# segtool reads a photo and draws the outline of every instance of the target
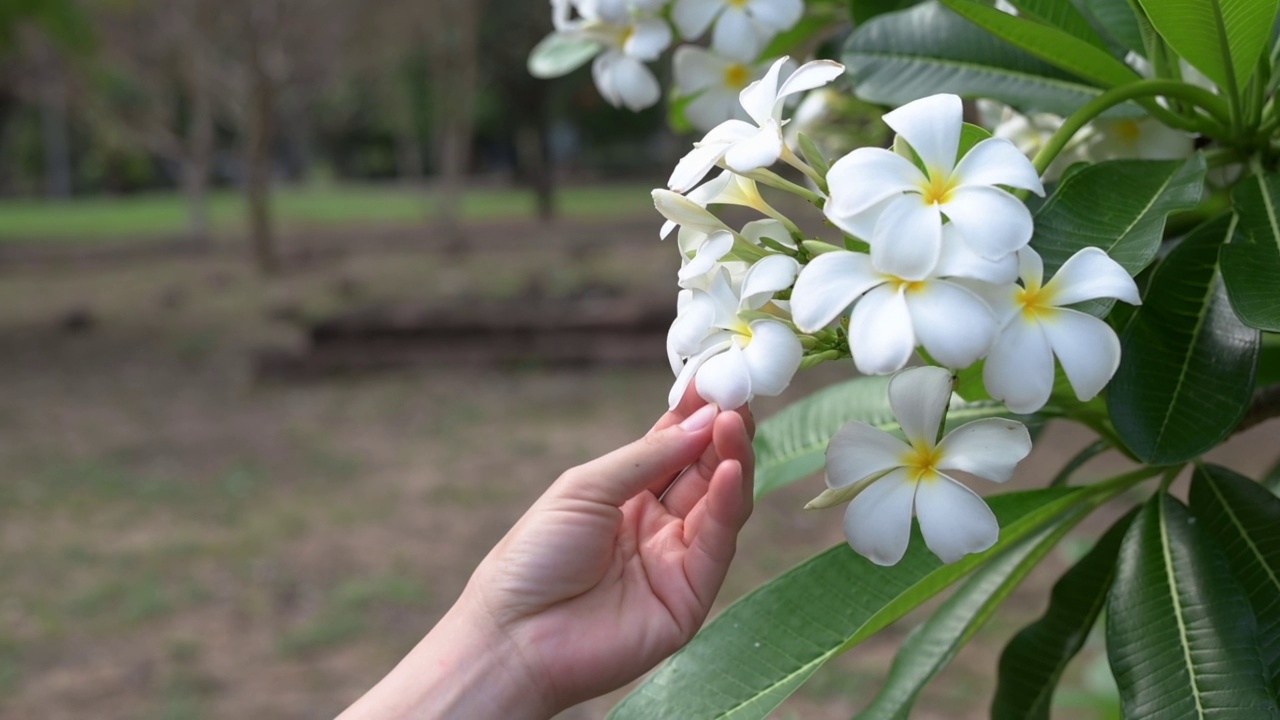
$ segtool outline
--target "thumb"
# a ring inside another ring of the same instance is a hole
[[[707,404],[677,425],[650,432],[638,440],[601,457],[566,471],[552,489],[559,496],[611,505],[618,507],[637,494],[660,480],[673,478],[686,467],[697,460],[712,441],[712,425],[720,410],[713,404]]]

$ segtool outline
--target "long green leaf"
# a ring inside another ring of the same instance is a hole
[[[905,11],[882,15],[855,29],[845,45],[843,59],[858,97],[873,103],[897,105],[940,92],[999,100],[1025,113],[1047,112],[1066,116],[1101,93],[1100,89],[1004,42],[931,0]],[[1143,114],[1133,105],[1117,107],[1110,116]]]
[[[1088,515],[1088,509],[1081,508],[1065,516],[1005,551],[978,570],[921,625],[903,642],[892,664],[888,677],[873,702],[855,717],[859,720],[893,720],[906,717],[920,692],[954,657],[1039,563],[1076,524]]]
[[[1150,21],[1171,48],[1227,92],[1237,93],[1244,88],[1271,35],[1277,12],[1277,0],[1139,0]]]
[[[1142,78],[1134,70],[1104,50],[1059,29],[1014,16],[974,0],[940,0],[949,8],[988,31],[1021,49],[1105,89],[1136,81]]]
[[[1220,549],[1206,537],[1181,502],[1162,492],[1155,495],[1144,507],[1125,536],[1107,606],[1107,648],[1126,718],[1176,718],[1262,720],[1280,718],[1280,713],[1266,677],[1256,634],[1256,625],[1246,597],[1228,570]]]
[[[1135,513],[1129,513],[1111,526],[1090,552],[1060,578],[1051,591],[1049,607],[1041,618],[1019,632],[1009,643],[1001,655],[997,686],[991,713],[993,720],[1048,720],[1053,694],[1066,667],[1084,645],[1103,608],[1114,577],[1114,566],[1121,542]]]
[[[698,720],[705,718],[763,718],[830,659],[860,643],[978,567],[1089,497],[1089,488],[1037,490],[988,498],[1002,527],[1000,539],[992,549],[944,566],[926,549],[916,529],[904,560],[890,568],[877,566],[841,544],[797,566],[734,603],[615,708],[610,717],[616,720],[663,718]]]
[[[887,391],[889,378],[885,376],[869,376],[855,378],[823,389],[793,404],[759,424],[754,444],[757,457],[755,494],[760,497],[822,469],[828,442],[835,432],[851,421],[859,421],[886,431],[895,431],[899,428],[888,402]],[[992,400],[965,402],[957,396],[951,401],[946,427],[951,428],[973,420],[991,417],[1015,417],[1033,425],[1039,420],[1034,417],[1014,416],[1001,404]]]
[[[1249,326],[1273,332],[1280,332],[1280,174],[1254,175],[1236,187],[1232,194],[1233,205],[1239,220],[1239,229],[1247,241],[1235,240],[1222,248],[1220,259],[1223,277],[1232,306],[1242,321]]]
[[[1171,213],[1191,209],[1200,203],[1207,168],[1203,157],[1197,154],[1184,161],[1176,160],[1160,161],[1118,160],[1092,164],[1065,177],[1035,216],[1035,227],[1031,245],[1043,258],[1047,275],[1054,273],[1070,257],[1085,247],[1100,247],[1132,275],[1137,275],[1155,258],[1162,240],[1167,216]]]
[[[1111,38],[1121,47],[1142,54],[1146,53],[1138,22],[1128,0],[1082,0],[1082,7],[1094,26]]]
[[[1258,623],[1258,637],[1273,696],[1280,696],[1280,499],[1258,484],[1221,466],[1203,465],[1197,467],[1192,480],[1189,498],[1190,507],[1197,518],[1203,522],[1204,530],[1223,550],[1232,573],[1245,592]]]
[[[1072,3],[1059,0],[1009,0],[1021,16],[1033,19],[1062,31],[1076,38],[1105,51],[1106,44],[1079,9]]]
[[[1216,265],[1220,245],[1233,233],[1234,219],[1226,214],[1199,226],[1156,268],[1143,302],[1122,337],[1122,359],[1107,396],[1110,416],[1123,441],[1137,457],[1151,464],[1171,464],[1193,458],[1217,445],[1237,426],[1251,400],[1260,345],[1260,332],[1242,324],[1231,309]]]
[[[856,26],[867,22],[877,16],[906,9],[917,4],[922,0],[850,0],[849,5],[850,17]]]

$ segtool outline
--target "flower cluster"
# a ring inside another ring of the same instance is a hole
[[[552,0],[554,32],[535,51],[530,63],[536,74],[547,77],[565,74],[591,59],[593,78],[602,96],[612,105],[637,111],[655,105],[662,95],[657,79],[646,64],[655,61],[670,46],[675,35],[691,42],[710,34],[710,48],[684,44],[673,53],[673,70],[677,99],[684,99],[683,115],[695,128],[705,131],[733,117],[746,119],[736,95],[751,82],[762,77],[772,61],[760,55],[777,34],[795,27],[805,12],[804,0]],[[542,66],[535,63],[540,52],[571,59]]]
[[[755,396],[781,394],[800,367],[849,356],[862,374],[897,374],[918,354],[937,367],[931,375],[897,375],[889,396],[908,440],[891,446],[880,431],[848,426],[831,442],[827,482],[846,499],[856,493],[845,527],[852,546],[878,563],[892,563],[901,557],[913,506],[931,550],[947,561],[991,546],[996,528],[982,502],[940,471],[953,468],[1002,481],[1030,446],[1005,420],[978,425],[936,445],[936,435],[949,393],[951,373],[984,361],[982,376],[987,392],[1017,414],[1043,408],[1053,393],[1056,362],[1081,402],[1097,395],[1115,373],[1121,353],[1116,333],[1102,319],[1070,306],[1104,297],[1138,304],[1137,286],[1127,272],[1099,248],[1082,249],[1047,279],[1041,258],[1031,245],[1033,217],[1016,192],[1043,194],[1041,182],[1029,160],[1012,142],[964,124],[960,98],[938,94],[909,103],[883,116],[896,135],[892,149],[858,148],[828,166],[824,159],[797,157],[783,141],[784,102],[790,94],[827,86],[844,68],[831,61],[813,61],[791,71],[784,57],[738,95],[748,120],[728,119],[713,127],[676,166],[667,189],[654,190],[655,206],[667,218],[663,238],[677,227],[680,256],[678,313],[668,336],[668,354],[677,379],[670,394],[673,406],[692,380],[705,400],[734,408]],[[761,185],[801,197],[843,233],[838,240],[813,237],[778,209],[761,195]],[[739,228],[714,213],[718,205],[747,206],[764,216]],[[800,171],[811,184],[803,187],[771,169],[780,162]],[[934,519],[951,511],[951,524]]]

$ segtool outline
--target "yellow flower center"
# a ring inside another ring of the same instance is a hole
[[[748,68],[741,64],[735,63],[728,66],[724,72],[724,84],[729,88],[735,90],[741,90],[747,85],[750,78],[750,72]]]
[[[1015,302],[1020,308],[1024,319],[1030,322],[1036,322],[1046,319],[1058,310],[1052,303],[1054,293],[1046,292],[1045,288],[1033,284],[1027,287],[1018,289],[1015,294]]]
[[[629,25],[619,31],[617,43],[619,48],[624,48],[629,41],[635,34],[635,25]]]
[[[949,201],[956,187],[956,183],[939,171],[930,171],[928,181],[920,186],[924,204],[944,204]]]
[[[732,7],[739,8],[743,8],[748,4],[749,0],[728,0],[727,4]]]
[[[905,454],[902,459],[902,467],[908,470],[909,479],[916,482],[930,482],[938,479],[940,474],[936,467],[942,458],[938,448],[928,446],[924,444],[913,444],[912,449]]]
[[[1113,130],[1117,138],[1125,142],[1132,143],[1137,141],[1142,133],[1139,124],[1134,120],[1122,120],[1115,123]]]
[[[891,276],[887,276],[887,281],[894,290],[909,293],[920,291],[927,287],[926,282],[921,280],[913,281]]]

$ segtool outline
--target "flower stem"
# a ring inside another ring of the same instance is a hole
[[[1150,79],[1120,86],[1104,92],[1071,115],[1038,152],[1033,162],[1038,173],[1042,175],[1080,129],[1110,108],[1130,100],[1161,96],[1183,99],[1205,110],[1216,120],[1228,126],[1232,124],[1231,114],[1224,106],[1221,98],[1202,88],[1182,82],[1159,79]],[[1168,121],[1164,116],[1172,114],[1162,108],[1157,112],[1148,106],[1160,107],[1146,102],[1145,107],[1160,119]]]
[[[823,196],[788,180],[767,169],[761,168],[746,174],[746,177],[768,186],[794,194],[817,206],[821,207],[825,199]]]
[[[824,193],[829,192],[826,180],[813,168],[800,158],[784,143],[781,158],[785,162],[798,170],[807,176]]]

